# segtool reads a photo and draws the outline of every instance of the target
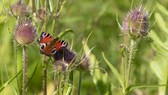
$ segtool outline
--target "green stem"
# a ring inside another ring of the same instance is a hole
[[[130,44],[130,49],[128,59],[127,73],[126,85],[126,89],[128,87],[130,78],[131,68],[132,63],[136,49],[136,43],[132,38]]]
[[[56,34],[60,32],[61,31],[60,27],[59,18],[61,10],[61,8],[63,4],[63,2],[64,4],[66,0],[58,0],[57,5],[56,13],[55,17],[55,21],[56,25],[55,23],[56,27]]]
[[[124,81],[125,84],[126,82],[126,67],[127,67],[125,63],[124,57],[122,55],[122,62],[123,68],[122,66],[123,71]],[[123,88],[123,92],[125,89],[126,83]]]
[[[78,95],[80,95],[81,86],[82,78],[82,71],[80,71],[79,74],[79,78],[78,91]]]
[[[62,80],[63,80],[62,83],[62,88],[61,86],[62,90],[61,91],[62,95],[64,95],[64,92],[66,80],[68,74],[65,72],[61,72],[63,73]]]
[[[35,13],[36,11],[35,4],[35,0],[31,0],[32,6],[32,13]]]
[[[46,64],[46,56],[44,55],[43,68],[43,95],[47,95],[47,86],[46,88],[47,84],[46,86],[47,82],[47,77],[46,79],[47,75]]]
[[[60,87],[61,83],[59,82],[61,81],[60,78],[61,80],[60,76],[60,72],[58,72],[58,86],[57,87],[58,95],[60,95]]]
[[[23,50],[23,76],[22,85],[23,89],[22,87],[23,92],[22,90],[22,95],[26,95],[26,85],[27,79],[26,81],[27,71],[27,57],[26,46],[24,44],[22,48]]]
[[[70,72],[69,81],[71,87],[72,85],[73,86],[73,75],[73,71]],[[67,93],[70,93],[66,95],[74,94],[72,92],[73,87],[72,88],[70,87],[69,92]]]

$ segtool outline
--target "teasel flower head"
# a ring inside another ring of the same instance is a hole
[[[14,34],[14,37],[17,42],[22,45],[27,45],[35,41],[35,40],[37,36],[36,28],[34,27],[30,21],[22,21],[18,22],[18,24],[16,26]]]
[[[124,33],[128,33],[131,37],[135,38],[136,36],[136,38],[143,37],[147,35],[149,31],[149,17],[148,12],[144,10],[144,7],[143,9],[141,5],[140,7],[134,9],[129,12],[128,13],[125,18],[122,25],[123,31]]]
[[[66,61],[62,60],[57,60],[56,62],[55,60],[54,66],[54,70],[59,71],[66,71],[68,68],[68,63]]]
[[[80,60],[79,65],[80,70],[87,71],[90,69],[90,61],[88,57],[89,56],[83,55]]]
[[[25,4],[20,1],[16,3],[12,6],[12,8],[11,9],[14,16],[16,16],[20,17],[28,15],[28,9],[26,5],[27,4]]]
[[[53,55],[55,61],[62,60],[69,64],[75,62],[76,56],[75,52],[72,51],[66,47],[63,48],[62,48],[58,51],[57,51],[55,55],[54,53],[54,57]]]

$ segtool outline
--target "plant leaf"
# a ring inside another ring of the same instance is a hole
[[[127,87],[125,93],[126,91],[126,95],[129,94],[127,93],[135,89],[142,88],[156,88],[162,86],[168,86],[168,85],[164,84],[160,85],[148,84],[142,84],[138,85],[131,85]]]
[[[123,88],[124,88],[124,82],[121,76],[117,70],[107,59],[104,54],[103,52],[102,54],[104,59],[107,64],[110,68],[114,75],[117,79]]]
[[[74,31],[70,29],[69,29],[65,30],[65,31],[58,34],[59,39],[60,38],[67,34],[68,33],[74,33]]]
[[[156,5],[160,12],[161,12],[168,16],[168,11],[164,6],[159,3],[156,4]]]
[[[8,83],[9,84],[21,73],[22,69],[21,69],[18,73],[9,80],[3,84],[0,88],[0,93],[7,85],[8,87]]]

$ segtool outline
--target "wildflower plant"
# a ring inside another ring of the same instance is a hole
[[[147,37],[149,33],[149,15],[147,11],[141,6],[135,8],[130,10],[127,14],[123,20],[122,26],[120,27],[122,31],[122,33],[128,38],[128,42],[129,43],[120,45],[120,49],[122,57],[122,62],[121,60],[123,67],[123,72],[121,75],[118,71],[107,59],[104,54],[103,52],[103,55],[104,59],[114,74],[114,75],[117,79],[122,89],[122,94],[125,95],[129,94],[131,90],[135,89],[134,88],[133,83],[131,77],[131,72],[134,61],[134,59],[136,52],[138,48],[138,44],[140,43],[141,39]],[[140,87],[135,84],[135,87],[140,88]],[[143,87],[145,87],[144,85]]]
[[[126,46],[122,47],[124,51],[126,56],[124,56],[122,57],[126,59],[126,65],[124,65],[126,70],[124,70],[124,84],[123,88],[124,88],[123,92],[124,94],[128,94],[129,93],[128,88],[129,88],[131,84],[132,86],[131,79],[131,73],[132,67],[131,67],[134,62],[133,60],[135,56],[136,50],[137,52],[138,47],[137,47],[141,39],[142,38],[146,37],[149,33],[149,15],[147,11],[141,6],[140,6],[133,9],[129,11],[131,12],[128,12],[124,19],[122,26],[122,32],[127,35],[128,35],[129,39],[129,41],[128,39],[129,43],[128,46]],[[123,64],[125,64],[124,62]]]
[[[22,88],[23,86],[22,94],[25,95],[26,95],[26,91],[27,77],[27,51],[26,49],[27,45],[28,45],[34,42],[35,41],[37,36],[36,29],[32,24],[31,22],[27,21],[21,21],[23,20],[19,21],[17,25],[16,26],[15,32],[14,33],[14,37],[18,44],[22,45],[23,51],[23,66],[22,64],[23,68],[23,77],[22,82],[23,80],[22,85],[23,85]]]
[[[117,23],[113,22],[113,17],[116,16],[112,12],[116,12],[118,5],[113,7],[108,3],[117,4],[117,2],[108,0],[104,1],[96,2],[96,0],[87,1],[69,0],[17,0],[19,1],[11,0],[4,0],[1,2],[4,6],[0,7],[0,24],[1,24],[0,28],[5,27],[4,32],[0,33],[1,38],[0,45],[0,58],[2,58],[0,65],[2,64],[0,72],[0,93],[7,95],[10,88],[11,93],[25,95],[33,94],[54,95],[84,95],[82,94],[91,95],[129,95],[134,89],[146,87],[155,87],[150,85],[141,85],[134,83],[139,76],[132,78],[134,70],[133,66],[136,66],[135,61],[136,54],[139,49],[139,43],[144,41],[140,39],[148,38],[149,33],[152,40],[157,42],[153,42],[154,51],[152,57],[153,59],[150,64],[152,69],[159,79],[161,83],[166,83],[167,77],[163,75],[167,70],[166,63],[163,57],[163,62],[158,71],[159,64],[156,63],[161,61],[159,56],[166,57],[166,51],[165,43],[162,38],[157,36],[157,33],[150,33],[150,16],[146,9],[141,5],[130,10],[123,19],[121,27],[121,32],[127,40],[119,46],[121,52],[113,52],[114,48],[116,48],[114,44],[110,44],[107,37],[118,46],[119,44],[120,38],[115,30],[118,30]],[[155,19],[160,20],[158,23],[159,28],[166,33],[166,23],[163,18],[167,13],[166,9],[162,9],[163,7],[160,8],[164,14],[162,18],[157,12]],[[12,65],[8,63],[9,69],[3,69],[7,62],[16,63],[13,69],[16,71],[14,76],[10,79]],[[10,37],[14,39],[14,45],[9,44]],[[115,37],[109,35],[114,28]],[[9,3],[9,8],[6,8],[6,3]],[[12,22],[13,26],[12,29],[9,27]],[[10,48],[14,46],[14,53]],[[120,6],[123,8],[124,0]],[[89,33],[88,39],[84,37]],[[4,12],[7,17],[4,20]],[[118,67],[114,67],[119,65],[120,71],[118,71]],[[107,59],[107,57],[111,57],[110,61]],[[111,61],[117,63],[112,65]],[[106,56],[104,52],[109,52]],[[163,72],[161,74],[157,73],[161,71]],[[164,87],[164,91],[166,92],[166,87]],[[38,40],[38,38],[43,39],[44,40]],[[161,77],[165,77],[163,81]],[[71,28],[76,31],[71,31]],[[43,31],[48,33],[43,34]],[[93,49],[88,47],[93,46]],[[111,9],[116,11],[109,11]],[[19,70],[21,66],[23,69]],[[22,73],[21,77],[18,76]],[[16,77],[17,81],[14,81]],[[153,81],[156,81],[155,77]],[[14,58],[11,57],[13,54]],[[8,76],[3,76],[5,74]],[[158,57],[158,59],[154,58]],[[159,92],[161,92],[159,88]]]
[[[139,7],[138,7],[132,10],[129,11],[131,12],[128,12],[124,19],[122,26],[122,31],[126,34],[130,36],[130,37],[134,39],[135,37],[135,39],[141,37],[147,36],[147,35],[149,31],[149,15],[147,11],[141,6]]]

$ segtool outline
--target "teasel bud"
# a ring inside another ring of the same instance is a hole
[[[55,61],[61,60],[65,61],[69,64],[75,61],[76,55],[75,53],[66,47],[61,48],[58,52],[57,50],[56,54],[53,55],[55,56],[53,56]]]
[[[27,4],[25,4],[20,1],[16,3],[12,6],[12,8],[11,9],[14,16],[16,16],[20,17],[28,15],[28,9],[26,5]]]
[[[22,45],[27,45],[35,41],[35,40],[37,36],[36,28],[34,27],[30,21],[23,21],[19,22],[16,26],[14,34],[14,37],[17,42]]]
[[[136,38],[143,37],[147,35],[149,31],[149,17],[148,12],[143,9],[141,5],[140,7],[136,8],[133,10],[132,10],[129,12],[128,13],[125,18],[122,25],[123,31],[124,33],[128,33],[131,37],[135,38],[136,36]]]
[[[80,63],[79,61],[79,66],[80,70],[88,71],[90,68],[90,61],[88,57],[89,56],[83,55],[81,58]]]
[[[38,9],[38,10],[35,16],[36,16],[36,20],[39,21],[41,21],[45,19],[46,17],[46,11],[43,9],[42,8]]]
[[[59,71],[66,71],[68,68],[68,63],[66,61],[62,60],[57,60],[56,62],[55,60],[54,66],[54,70]]]

